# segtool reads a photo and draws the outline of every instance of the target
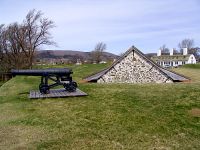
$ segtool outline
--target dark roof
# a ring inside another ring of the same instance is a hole
[[[168,70],[160,67],[160,69],[164,72],[174,81],[186,81],[191,80],[189,78],[175,72],[171,71]]]
[[[159,70],[166,76],[174,81],[187,81],[190,79],[186,77],[177,73],[170,71],[164,68],[163,68],[153,61],[146,56],[139,50],[134,46],[133,46],[130,48],[117,60],[109,67],[103,70],[98,72],[95,74],[93,74],[83,79],[89,82],[93,81],[97,81],[99,79],[113,67],[122,60],[131,52],[133,51],[139,54],[140,56]]]
[[[107,68],[105,69],[100,71],[92,74],[84,78],[84,80],[88,81],[89,82],[97,81],[101,76],[107,72],[108,69],[109,71],[109,68]]]

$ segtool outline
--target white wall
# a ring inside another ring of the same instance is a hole
[[[182,65],[182,61],[178,61],[178,65]]]
[[[183,55],[187,55],[188,53],[188,49],[187,48],[183,48]]]
[[[191,55],[190,56],[187,63],[190,64],[196,64],[196,59],[193,54]]]
[[[161,49],[159,49],[157,55],[157,56],[161,56]]]

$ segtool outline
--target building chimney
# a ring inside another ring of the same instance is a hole
[[[157,55],[157,56],[161,56],[161,49],[159,49]]]
[[[187,55],[188,53],[188,49],[187,48],[183,48],[183,55]]]
[[[174,51],[173,47],[170,51],[170,56],[172,56],[174,52]]]

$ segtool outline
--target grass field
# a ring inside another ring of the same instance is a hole
[[[175,71],[182,74],[187,76],[191,78],[192,79],[191,82],[196,83],[200,82],[200,64],[188,64],[181,67],[172,69]]]
[[[1,86],[6,82],[1,81],[0,82],[0,86]]]
[[[97,84],[79,83],[79,88],[90,95],[86,97],[49,99],[29,100],[27,96],[30,89],[37,89],[40,79],[36,77],[17,77],[9,81],[0,87],[0,149],[82,149],[136,149],[152,149],[156,150],[167,149],[200,149],[200,80],[200,69],[191,67],[174,68],[173,70],[190,77],[193,80],[189,83],[163,84],[139,84],[135,85],[129,84]],[[100,65],[92,65],[72,66],[74,73],[74,79],[80,83],[82,77],[106,67],[105,63]]]

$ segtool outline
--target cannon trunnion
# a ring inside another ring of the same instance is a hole
[[[61,85],[67,90],[65,91],[71,92],[75,92],[77,87],[77,83],[72,80],[71,74],[73,73],[71,69],[65,68],[56,68],[54,69],[40,69],[22,70],[11,70],[12,75],[14,76],[18,75],[35,76],[41,76],[41,82],[39,85],[39,87],[40,93],[45,94],[49,93],[50,89],[57,86]],[[49,79],[51,82],[51,84],[49,84]]]

